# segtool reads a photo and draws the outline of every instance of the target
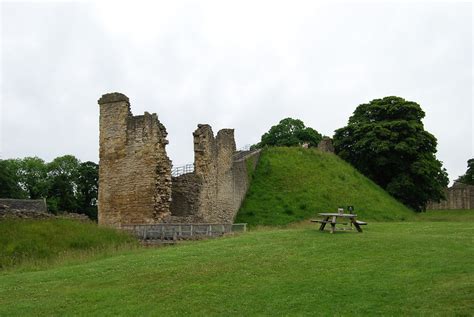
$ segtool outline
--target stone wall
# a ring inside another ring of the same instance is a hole
[[[217,194],[216,209],[214,215],[216,215],[213,222],[222,223],[232,223],[237,211],[234,207],[233,201],[234,193],[234,189],[233,182],[235,177],[233,167],[233,157],[236,150],[236,146],[234,138],[234,129],[223,129],[218,132],[216,137],[217,153],[217,173],[216,190]]]
[[[17,210],[42,213],[47,213],[47,207],[45,199],[0,199],[0,209],[8,211],[9,210]]]
[[[445,193],[446,199],[438,203],[434,202],[430,202],[427,207],[428,210],[436,210],[445,209],[449,210],[460,209],[474,209],[474,186],[460,183],[456,183],[450,188],[446,189]]]
[[[171,222],[232,223],[247,191],[250,181],[248,177],[248,168],[254,169],[256,165],[260,151],[248,152],[246,156],[236,155],[236,149],[233,129],[223,129],[219,131],[215,138],[211,126],[200,124],[194,133],[195,169],[193,173],[185,174],[173,179],[173,199],[171,205]],[[248,164],[249,159],[253,162]]]
[[[323,137],[321,141],[320,141],[318,145],[318,149],[324,152],[333,153],[335,153],[335,150],[332,141],[333,140],[329,137]]]
[[[205,219],[213,219],[216,208],[217,194],[217,147],[215,138],[212,129],[209,125],[204,125],[200,124],[197,129],[193,134],[194,139],[195,167],[194,173],[201,183],[199,197],[198,209],[196,214],[204,223]]]
[[[189,173],[172,178],[172,199],[170,207],[171,216],[173,216],[172,221],[181,222],[177,217],[186,217],[193,216],[198,214],[200,192],[202,184],[200,179],[193,173]]]
[[[245,197],[251,181],[251,176],[257,165],[260,157],[261,150],[254,151],[248,151],[245,155],[241,156],[237,154],[237,159],[234,160],[233,165],[233,210],[235,210],[234,218],[242,203]]]
[[[232,223],[249,186],[249,168],[255,168],[259,152],[247,152],[236,156],[236,149],[233,129],[221,129],[215,137],[211,127],[201,123],[193,134],[195,155],[194,172],[171,178],[171,162],[166,154],[167,134],[165,127],[160,123],[156,114],[146,113],[140,116],[132,116],[129,100],[125,95],[118,93],[102,95],[98,102],[100,106],[100,148],[98,214],[99,224],[118,227],[124,225],[166,223],[188,223],[192,222],[211,223]]]
[[[169,209],[171,198],[171,163],[166,153],[165,147],[168,142],[166,138],[167,134],[165,127],[160,123],[156,114],[146,113],[140,116],[133,116],[130,110],[129,100],[125,95],[118,93],[102,95],[98,102],[100,106],[99,177],[98,212],[99,224],[118,227],[122,224],[155,223],[163,221],[169,214]]]

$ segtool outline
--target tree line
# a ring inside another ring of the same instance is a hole
[[[437,140],[432,134],[425,130],[422,119],[426,116],[420,105],[415,102],[406,100],[400,97],[389,96],[362,104],[357,107],[348,121],[347,125],[335,131],[333,138],[334,147],[337,155],[351,164],[363,174],[372,180],[401,202],[416,211],[425,211],[428,201],[439,201],[444,198],[444,190],[447,186],[449,181],[447,173],[442,164],[436,157],[437,147]],[[287,118],[282,120],[261,137],[261,141],[252,147],[259,148],[267,146],[295,146],[307,143],[315,147],[321,139],[321,134],[312,128],[307,128],[301,120]],[[474,158],[468,161],[468,171],[462,176],[457,180],[469,184],[474,184]]]
[[[37,157],[27,157],[20,159],[0,159],[0,197],[5,198],[28,199],[46,199],[48,210],[53,213],[66,212],[73,212],[85,214],[92,219],[97,219],[98,170],[98,164],[90,161],[82,162],[72,155],[65,155],[56,158],[50,162],[46,162],[42,159]]]

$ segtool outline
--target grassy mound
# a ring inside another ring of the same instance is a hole
[[[103,228],[99,228],[95,223],[89,222],[84,222],[62,219],[34,220],[11,219],[0,221],[0,269],[13,266],[27,262],[32,263],[48,260],[54,260],[60,257],[66,257],[76,252],[91,251],[102,251],[108,249],[114,249],[123,245],[136,243],[135,239],[128,235],[113,229]]]
[[[0,316],[57,316],[70,315],[101,316],[106,315],[183,316],[366,316],[380,315],[393,316],[472,316],[474,297],[474,264],[472,260],[474,232],[474,222],[455,221],[451,222],[432,222],[419,220],[415,222],[371,222],[361,234],[354,232],[319,232],[316,225],[307,223],[292,229],[262,228],[234,237],[203,241],[165,248],[137,250],[77,265],[65,265],[42,271],[28,272],[0,272]],[[454,212],[441,214],[447,221],[455,216]]]
[[[236,218],[236,222],[244,222],[254,225],[282,225],[312,217],[321,212],[336,212],[339,206],[353,205],[357,214],[364,220],[405,220],[413,216],[413,212],[389,195],[381,188],[360,173],[350,165],[335,155],[321,152],[315,149],[291,148],[268,148],[262,152],[260,161],[252,177],[253,179],[245,200]]]

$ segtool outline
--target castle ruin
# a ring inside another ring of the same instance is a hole
[[[215,137],[210,125],[200,124],[193,134],[195,159],[193,172],[174,177],[171,174],[172,164],[166,153],[167,137],[166,129],[155,114],[132,115],[128,97],[120,93],[110,93],[102,96],[98,101],[100,107],[99,172],[98,219],[100,225],[119,227],[123,225],[169,223],[232,223],[249,186],[248,168],[255,169],[260,151],[236,152],[234,129],[221,129]]]
[[[445,189],[445,199],[438,202],[429,202],[427,206],[427,210],[445,210],[468,209],[474,209],[474,186],[472,185],[464,184],[459,182],[455,182],[452,187]]]

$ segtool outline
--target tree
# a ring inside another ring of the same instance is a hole
[[[350,118],[347,126],[337,130],[334,137],[334,144],[336,152],[339,156],[350,163],[400,201],[418,211],[425,210],[427,202],[431,200],[438,201],[444,197],[443,190],[449,182],[446,171],[439,160],[435,157],[437,142],[436,138],[424,129],[422,121],[425,114],[418,104],[399,97],[392,96],[373,100],[367,104],[359,105]]]
[[[461,176],[457,179],[457,182],[463,183],[465,184],[474,185],[474,158],[467,160],[468,168],[465,174]]]
[[[0,160],[0,198],[10,198],[19,199],[27,197],[26,192],[21,188],[19,178],[17,173],[19,165],[17,160],[7,159],[9,160]]]
[[[272,126],[268,132],[262,135],[261,142],[257,144],[256,148],[261,148],[265,146],[295,146],[304,143],[309,143],[310,146],[317,146],[323,136],[315,130],[309,127],[306,127],[301,120],[289,118],[285,118],[279,122],[279,124]]]
[[[72,155],[66,155],[55,159],[47,165],[48,171],[48,179],[50,184],[48,194],[48,207],[52,212],[63,211],[78,211],[77,192],[77,180],[79,173],[80,161]]]
[[[46,198],[48,193],[48,188],[49,186],[47,178],[47,167],[45,161],[37,157],[25,157],[25,158],[17,160],[18,164],[18,170],[17,170],[20,186],[26,191],[28,198],[33,199]]]
[[[89,161],[80,164],[78,172],[77,187],[78,192],[77,193],[78,207],[79,211],[83,212],[92,219],[97,219],[97,207],[98,185],[98,173],[99,167],[96,163]]]

